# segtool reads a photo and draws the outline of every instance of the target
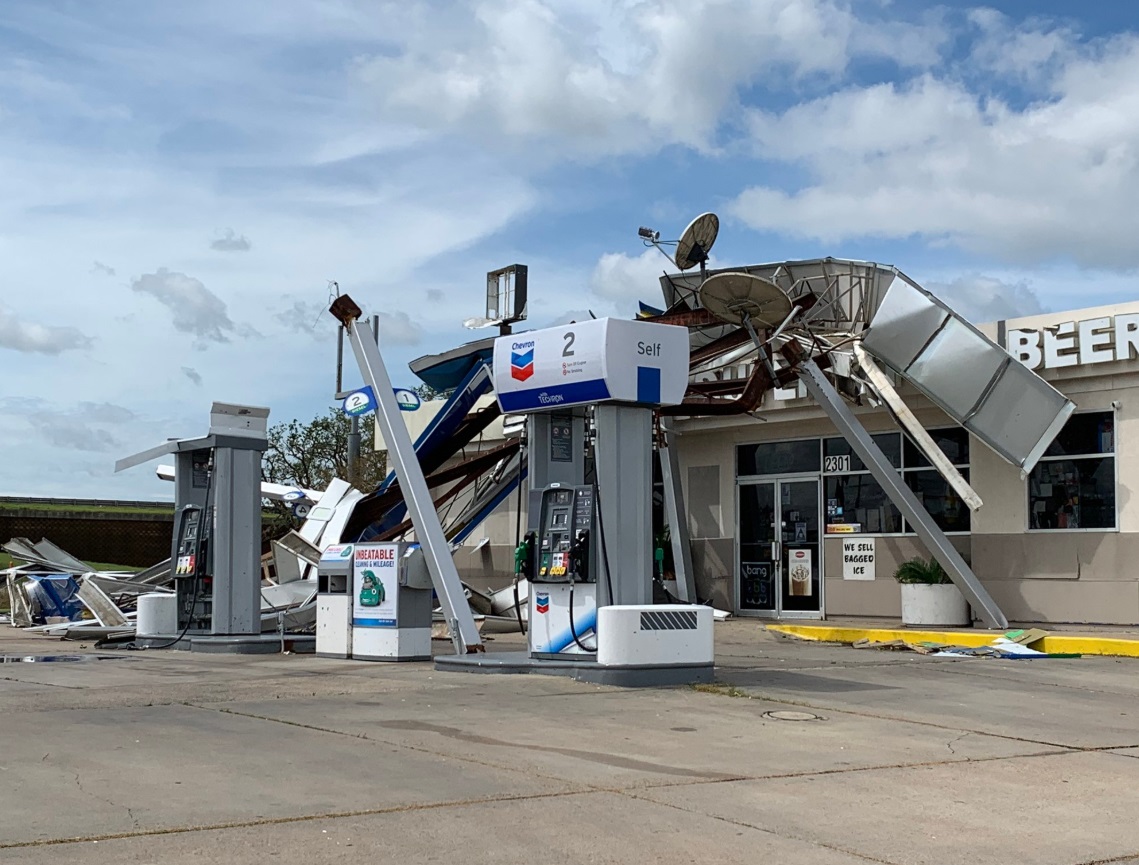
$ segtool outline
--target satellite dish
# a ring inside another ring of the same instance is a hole
[[[767,279],[741,272],[730,272],[715,275],[704,281],[700,288],[699,294],[702,306],[718,318],[733,324],[757,324],[767,328],[775,328],[782,324],[792,310],[791,300],[779,286]]]
[[[686,228],[677,244],[674,261],[679,270],[686,271],[697,265],[704,266],[718,235],[719,219],[715,213],[707,212],[696,217]]]

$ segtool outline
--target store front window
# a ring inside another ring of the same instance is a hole
[[[1072,416],[1030,474],[1028,484],[1029,530],[1116,529],[1115,455],[1114,414],[1109,411],[1081,413]]]

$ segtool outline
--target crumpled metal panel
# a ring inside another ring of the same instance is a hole
[[[1029,472],[1075,408],[1073,403],[951,310],[947,305],[899,273],[876,311],[863,338],[863,348],[898,373],[995,452],[1024,471]]]
[[[767,263],[709,270],[707,276],[728,272],[742,272],[761,277],[779,285],[794,301],[811,295],[817,300],[803,319],[816,333],[860,333],[868,324],[898,274],[894,267],[876,263],[827,257],[819,259]],[[670,306],[681,299],[696,305],[695,296],[704,278],[700,273],[686,272],[662,276],[660,282],[666,306]],[[704,343],[693,342],[694,349]]]

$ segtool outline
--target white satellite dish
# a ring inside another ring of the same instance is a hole
[[[674,261],[679,270],[686,271],[699,264],[703,270],[709,257],[710,252],[718,236],[719,220],[715,213],[707,212],[696,217],[686,228],[677,244]]]
[[[725,322],[742,325],[747,323],[760,325],[766,328],[775,328],[783,323],[792,310],[792,302],[782,288],[767,279],[742,272],[729,272],[715,275],[702,282],[699,293],[701,304],[711,313]]]

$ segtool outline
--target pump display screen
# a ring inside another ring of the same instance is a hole
[[[534,570],[534,580],[540,582],[562,582],[573,579],[580,582],[589,582],[589,538],[592,530],[594,502],[592,488],[587,485],[569,488],[551,487],[543,493],[540,522],[541,529],[538,541],[538,556]]]

